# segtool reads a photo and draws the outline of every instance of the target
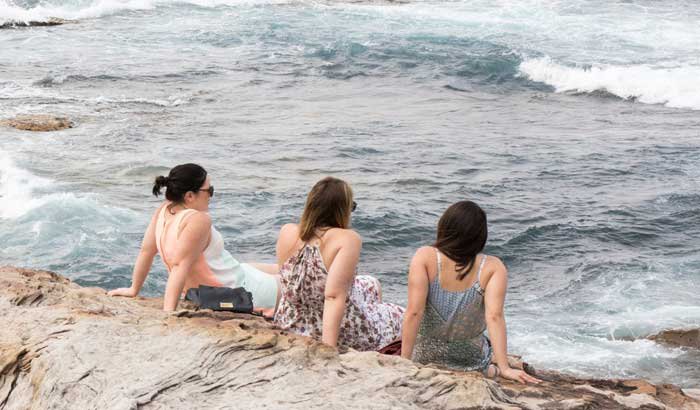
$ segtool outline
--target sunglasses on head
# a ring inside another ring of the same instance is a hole
[[[354,212],[356,210],[357,206],[357,202],[353,201],[352,202],[351,212]]]
[[[211,186],[206,189],[200,189],[197,191],[204,191],[208,192],[210,197],[213,197],[214,195],[214,187],[213,185],[209,185]]]

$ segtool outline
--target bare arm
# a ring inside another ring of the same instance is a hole
[[[501,265],[495,271],[488,282],[485,292],[485,312],[488,332],[492,345],[494,353],[493,360],[499,367],[502,372],[508,368],[507,353],[507,340],[506,327],[503,310],[505,297],[507,286],[507,271],[505,267]]]
[[[137,257],[132,274],[132,285],[128,288],[120,288],[107,292],[111,296],[121,296],[134,297],[138,295],[149,272],[155,256],[157,252],[157,248],[155,236],[155,228],[159,212],[165,204],[160,206],[153,215],[144,235],[140,251]]]
[[[184,287],[186,277],[190,273],[193,266],[205,249],[208,243],[211,230],[211,220],[208,214],[201,212],[197,212],[189,217],[178,238],[175,252],[172,256],[171,269],[166,286],[163,309],[166,311],[172,311],[176,309],[182,292]]]
[[[340,326],[345,312],[345,307],[348,291],[354,279],[356,267],[359,259],[362,243],[360,236],[356,233],[352,231],[348,231],[342,239],[342,244],[331,265],[327,280],[326,279],[324,306],[322,322],[322,342],[331,346],[336,346],[338,339]]]
[[[402,330],[402,337],[401,356],[405,358],[410,359],[412,355],[419,328],[425,309],[429,286],[428,268],[426,264],[426,258],[429,248],[420,248],[413,257],[409,270],[408,279],[408,305],[405,312]]]
[[[286,224],[281,228],[276,245],[276,255],[278,267],[281,267],[290,255],[289,255],[297,241],[299,232],[297,226],[294,224]]]
[[[494,353],[493,360],[500,370],[502,377],[518,381],[522,383],[530,382],[538,384],[539,380],[518,369],[514,369],[509,366],[507,355],[507,338],[506,325],[504,317],[504,304],[507,286],[507,268],[498,260],[498,265],[488,282],[485,291],[485,312],[488,332],[492,345]]]

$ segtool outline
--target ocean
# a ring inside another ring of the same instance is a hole
[[[150,194],[154,177],[183,162],[203,164],[217,189],[210,212],[230,251],[241,261],[273,262],[276,233],[283,224],[298,220],[308,190],[316,180],[331,174],[352,183],[358,205],[352,224],[364,239],[360,271],[380,277],[387,301],[406,303],[407,267],[414,250],[433,241],[438,217],[453,202],[469,198],[483,206],[490,220],[487,253],[501,257],[510,270],[506,310],[510,351],[536,366],[588,377],[636,377],[700,388],[700,352],[659,345],[643,338],[667,328],[700,328],[700,6],[695,1],[509,0],[372,2],[253,0],[0,0],[0,25],[10,21],[45,21],[53,16],[76,21],[60,26],[0,30],[0,119],[22,114],[51,114],[70,117],[77,127],[53,133],[32,133],[0,127],[0,263],[58,271],[84,286],[127,287],[145,228],[159,201]],[[167,273],[157,257],[142,294],[162,295]]]

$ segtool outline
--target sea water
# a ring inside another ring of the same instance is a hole
[[[487,253],[501,257],[510,270],[506,310],[510,350],[537,366],[589,377],[640,377],[692,387],[700,386],[698,352],[663,346],[643,338],[666,328],[700,327],[700,5],[693,1],[512,0],[373,2],[226,0],[0,0],[0,21],[45,21],[53,16],[76,21],[62,26],[0,30],[0,118],[23,114],[51,114],[71,117],[77,127],[55,133],[32,133],[0,128],[0,263],[55,270],[86,286],[127,287],[143,233],[159,200],[150,195],[153,179],[178,163],[195,162],[207,167],[217,191],[210,212],[230,251],[241,261],[273,262],[276,233],[284,223],[298,220],[308,189],[321,177],[333,174],[352,183],[358,205],[352,224],[364,239],[360,270],[380,277],[387,300],[406,303],[406,271],[414,250],[434,240],[437,219],[453,201],[472,199],[485,209],[490,220]],[[157,258],[142,293],[162,295],[167,272]]]

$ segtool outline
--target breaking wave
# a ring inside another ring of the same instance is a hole
[[[566,92],[598,94],[603,91],[623,99],[649,104],[662,104],[669,107],[700,110],[700,84],[697,80],[700,76],[700,67],[685,64],[674,67],[656,67],[649,65],[572,67],[559,64],[548,58],[539,58],[524,60],[519,66],[520,73],[533,81],[545,83],[553,87],[556,92]]]

